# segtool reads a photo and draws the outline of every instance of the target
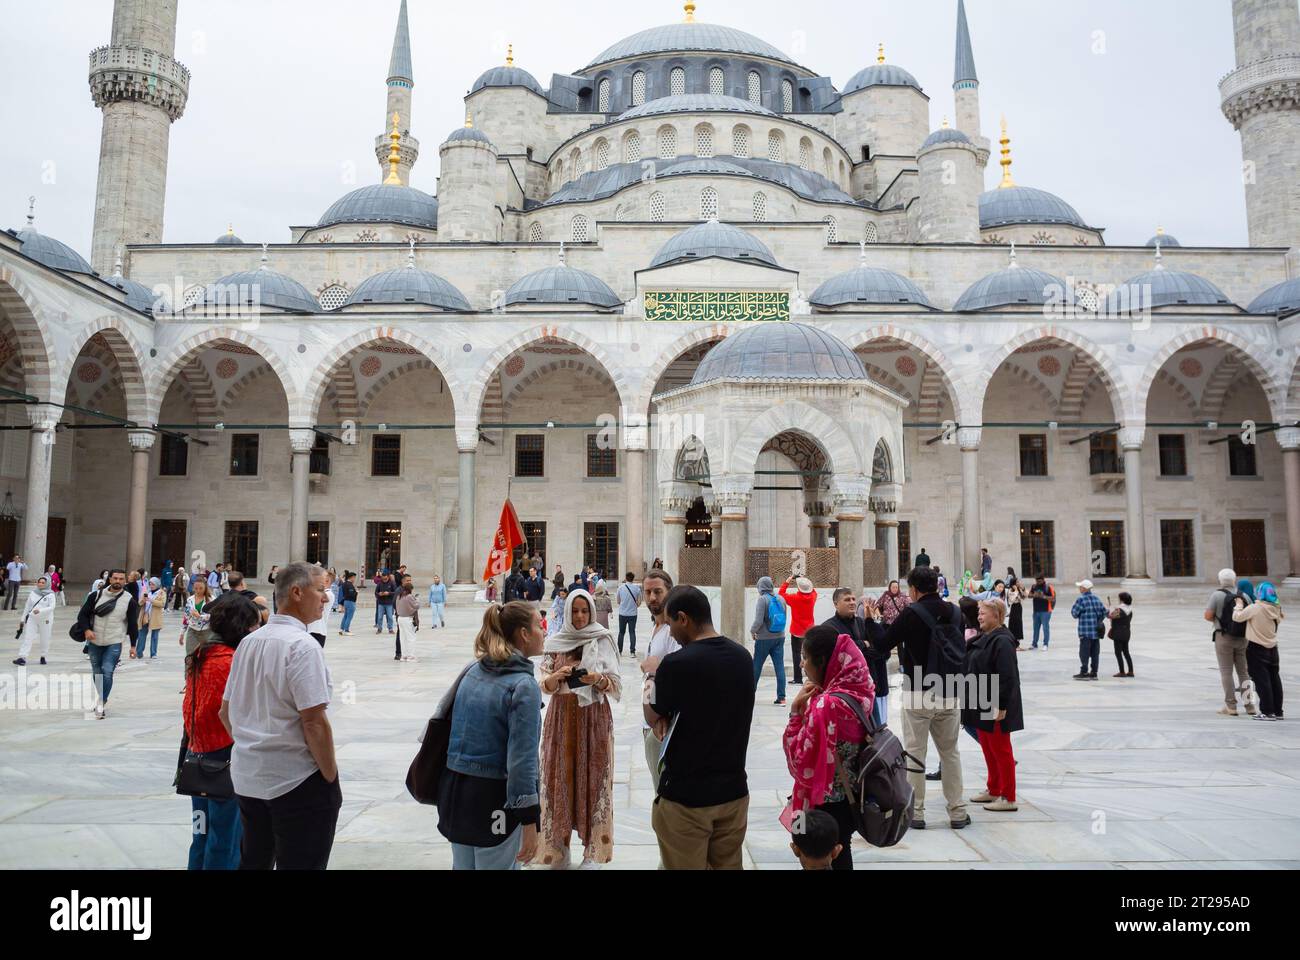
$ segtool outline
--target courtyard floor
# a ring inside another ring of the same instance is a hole
[[[1100,683],[1075,683],[1077,645],[1068,610],[1057,610],[1052,648],[1020,655],[1027,730],[1016,735],[1020,812],[1000,815],[970,807],[975,823],[961,832],[949,829],[937,783],[930,784],[927,828],[887,851],[854,845],[858,869],[961,868],[1300,868],[1300,707],[1281,724],[1216,716],[1222,698],[1215,659],[1199,604],[1157,600],[1138,607],[1132,645],[1137,679],[1118,680],[1105,640]],[[190,804],[171,790],[180,732],[181,655],[178,614],[169,613],[157,662],[123,661],[118,669],[107,721],[89,719],[87,704],[15,702],[15,684],[39,691],[32,678],[88,674],[88,662],[67,635],[73,608],[59,608],[49,667],[14,668],[16,613],[0,614],[0,636],[5,636],[0,696],[0,868],[184,868],[189,840]],[[415,804],[402,785],[419,733],[434,704],[469,657],[482,608],[469,604],[449,608],[447,629],[420,632],[421,662],[394,663],[391,636],[374,634],[372,609],[359,609],[352,638],[339,638],[335,615],[327,648],[336,697],[330,713],[338,750],[344,800],[330,867],[449,869],[451,848],[436,831],[436,810]],[[788,712],[774,705],[775,683],[769,667],[759,688],[747,763],[752,797],[745,866],[762,869],[796,868],[778,818],[791,785],[779,742]],[[653,795],[641,748],[638,686],[627,682],[631,695],[616,706],[615,857],[608,869],[654,869],[658,849],[649,822]],[[961,737],[966,795],[983,789],[984,763],[977,744]],[[1300,687],[1293,622],[1281,633],[1283,680],[1294,697]],[[651,631],[644,611],[638,632],[643,648]],[[628,658],[624,678],[640,674]]]

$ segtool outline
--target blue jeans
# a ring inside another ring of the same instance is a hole
[[[344,613],[340,627],[340,632],[344,633],[348,632],[356,610],[356,602],[347,600],[343,602]]]
[[[101,647],[91,642],[88,647],[93,680],[100,699],[100,704],[106,704],[112,689],[114,672],[120,660],[122,649],[121,643]]]
[[[430,613],[431,627],[440,627],[445,625],[444,615],[445,603],[430,603]]]
[[[385,621],[390,632],[395,629],[395,607],[391,604],[379,604],[376,609],[376,626],[377,630],[383,630]]]
[[[1033,613],[1033,637],[1032,646],[1036,648],[1038,644],[1040,629],[1041,626],[1043,638],[1043,645],[1046,649],[1050,644],[1050,622],[1052,614],[1050,611],[1037,611]]]
[[[888,709],[888,703],[887,696],[881,696],[877,695],[873,703],[872,715],[879,726],[885,726],[887,723]]]
[[[774,665],[777,681],[777,699],[786,699],[786,681],[784,665],[784,639],[770,640],[755,640],[754,665],[754,681],[756,690],[762,673],[765,661],[770,658]]]
[[[522,827],[517,826],[511,835],[500,845],[493,847],[477,847],[455,843],[451,844],[453,859],[452,870],[517,870],[521,867],[516,858],[522,846]]]
[[[240,847],[243,829],[237,799],[222,800],[209,798],[192,797],[192,841],[189,849],[188,870],[238,870],[240,862]]]
[[[149,644],[149,655],[156,658],[161,629],[150,631],[142,628],[138,634],[137,643],[137,657],[143,657],[145,653],[145,648],[146,634],[148,634]]]
[[[1098,671],[1100,652],[1100,639],[1096,637],[1088,638],[1080,637],[1079,642],[1079,654],[1081,662],[1081,673],[1096,675]]]

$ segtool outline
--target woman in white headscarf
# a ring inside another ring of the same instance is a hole
[[[568,868],[571,834],[576,830],[584,845],[583,867],[606,863],[613,857],[613,723],[609,700],[622,698],[618,653],[609,631],[596,620],[594,600],[586,590],[576,589],[566,597],[562,628],[545,641],[540,676],[541,690],[551,697],[545,711],[541,745],[541,846],[534,863],[559,868]]]
[[[27,597],[20,632],[21,640],[18,657],[12,662],[16,665],[25,666],[34,641],[38,636],[40,644],[40,663],[45,666],[51,640],[51,633],[56,595],[49,587],[49,580],[42,575]]]

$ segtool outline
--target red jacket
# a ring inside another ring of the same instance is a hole
[[[790,628],[792,636],[803,637],[814,624],[814,607],[818,596],[815,589],[806,595],[798,592],[788,593],[789,583],[783,583],[778,592],[780,597],[785,601],[791,612],[791,619]]]
[[[234,651],[231,647],[219,643],[204,647],[202,657],[196,666],[196,675],[187,678],[183,706],[184,727],[189,737],[189,750],[198,753],[208,753],[230,746],[234,742],[219,719],[219,711],[232,663]],[[192,699],[195,693],[197,679],[197,708],[192,707]]]

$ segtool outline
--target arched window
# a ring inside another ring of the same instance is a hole
[[[570,168],[570,179],[577,179],[582,173],[582,156],[580,150],[575,148],[571,153],[569,162]]]
[[[798,164],[801,169],[810,170],[812,163],[812,148],[811,141],[806,138],[800,140],[799,149]]]
[[[196,285],[191,287],[184,292],[182,303],[182,309],[189,308],[202,301],[205,293],[205,287],[201,285]]]
[[[733,155],[739,158],[750,158],[750,132],[747,126],[739,125],[733,128],[733,138],[732,151]]]
[[[666,196],[661,192],[655,191],[650,198],[650,212],[652,221],[663,221],[666,217]]]
[[[639,106],[645,103],[646,97],[646,74],[642,71],[638,71],[633,74],[631,86],[631,106]]]
[[[763,192],[756,192],[753,196],[753,220],[756,222],[762,222],[766,220],[767,214],[767,206],[766,197]]]
[[[777,131],[773,131],[769,133],[768,144],[768,159],[775,162],[784,162],[784,145],[782,135]]]
[[[825,230],[826,236],[824,241],[828,244],[837,242],[837,222],[835,218],[831,216],[824,217]]]
[[[723,96],[725,89],[725,81],[724,72],[721,67],[716,66],[710,69],[709,76],[709,93],[715,96]]]
[[[341,306],[346,302],[350,295],[346,287],[340,284],[332,284],[321,291],[318,296],[318,301],[325,310],[333,310]]]
[[[794,94],[793,85],[791,81],[787,79],[782,81],[781,85],[782,107],[782,111],[786,113],[793,112],[794,106],[793,100]]]
[[[757,105],[761,105],[761,79],[758,71],[749,71],[747,79],[747,93],[748,101],[752,104]]]
[[[610,107],[611,82],[608,78],[604,78],[599,81],[597,91],[597,111],[603,113],[609,112]]]
[[[579,214],[572,219],[571,236],[572,242],[579,243],[587,242],[589,239],[589,221],[585,215]]]
[[[539,222],[533,222],[529,228],[528,241],[532,243],[539,243],[543,241],[543,228]]]
[[[711,157],[714,155],[713,144],[713,128],[705,123],[697,126],[695,133],[696,137],[696,155],[700,157]]]
[[[660,128],[657,134],[658,148],[659,159],[674,159],[677,155],[677,140],[675,128],[668,126]]]
[[[877,225],[873,222],[866,223],[864,235],[864,239],[866,243],[875,244],[879,242],[879,233]]]
[[[595,158],[595,169],[599,171],[606,170],[610,164],[610,150],[608,142],[602,138],[596,143],[594,148]]]
[[[670,71],[669,84],[669,96],[682,96],[686,93],[685,84],[686,77],[685,70],[681,67],[675,67]]]
[[[700,198],[700,216],[702,220],[710,220],[718,218],[719,209],[718,194],[716,189],[710,186],[705,188],[701,193]]]
[[[636,131],[631,131],[625,137],[623,143],[623,161],[629,163],[639,162],[642,155],[641,139]]]
[[[829,179],[833,179],[834,172],[834,168],[831,151],[825,147],[823,153],[824,174]]]

